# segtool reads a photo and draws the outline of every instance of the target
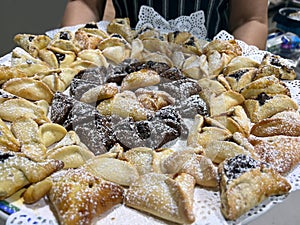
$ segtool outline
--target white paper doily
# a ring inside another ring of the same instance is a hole
[[[56,225],[58,224],[55,219],[47,219],[46,220],[45,215],[40,216],[36,215],[36,214],[34,211],[26,209],[23,209],[15,213],[8,217],[7,222],[6,220],[6,225]]]
[[[174,31],[185,31],[189,32],[197,37],[201,39],[205,39],[207,35],[207,31],[205,25],[204,26],[205,21],[204,12],[201,10],[193,13],[189,16],[181,16],[173,20],[166,20],[158,13],[151,7],[147,6],[142,6],[139,13],[139,20],[137,24],[135,29],[138,30],[145,28],[145,27],[154,28],[162,33],[166,33]]]

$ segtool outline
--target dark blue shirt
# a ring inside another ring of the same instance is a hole
[[[228,30],[228,0],[113,0],[114,5],[116,13],[116,17],[121,18],[129,17],[132,28],[133,26],[134,28],[138,20],[138,16],[139,10],[142,5],[150,6],[167,20],[174,19],[182,15],[188,16],[192,13],[201,10],[203,10],[205,14],[205,24],[207,31],[207,37],[212,38],[221,30]]]

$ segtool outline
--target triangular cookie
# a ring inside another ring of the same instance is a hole
[[[300,161],[300,138],[298,135],[297,137],[281,135],[266,137],[256,137],[253,135],[248,136],[248,140],[254,147],[254,152],[259,156],[261,161],[268,163],[273,166],[275,170],[281,174],[286,174],[291,171],[294,167],[298,165]]]
[[[69,169],[62,171],[54,176],[53,177],[53,182],[52,187],[48,195],[50,201],[56,213],[60,224],[92,224],[93,220],[102,214],[123,201],[123,189],[121,186],[102,180],[101,180],[90,173],[82,169]]]
[[[191,202],[189,200],[193,198],[188,195],[192,191],[187,191],[179,182],[171,178],[164,174],[149,173],[144,175],[143,175],[135,182],[131,185],[126,194],[125,199],[125,204],[130,207],[146,212],[150,213],[161,218],[178,223],[192,223],[195,219]],[[194,184],[190,184],[191,187],[196,183],[193,179]]]
[[[220,185],[221,211],[225,218],[229,220],[235,220],[255,206],[259,205],[264,200],[268,197],[274,195],[280,195],[288,193],[291,188],[291,186],[285,178],[278,173],[271,167],[246,155],[239,155],[224,161],[224,162],[219,165]]]

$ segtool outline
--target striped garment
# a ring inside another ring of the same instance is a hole
[[[167,20],[174,19],[182,15],[186,15],[188,16],[192,13],[199,10],[203,10],[205,14],[205,24],[207,31],[207,38],[213,38],[220,30],[228,30],[228,0],[113,0],[114,5],[116,13],[116,17],[120,18],[129,17],[132,27],[135,27],[136,23],[137,23],[140,6],[145,5],[150,6]]]

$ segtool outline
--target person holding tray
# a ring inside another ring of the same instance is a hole
[[[204,11],[205,17],[205,24],[207,31],[207,38],[211,39],[222,30],[225,30],[234,36],[235,38],[243,41],[250,45],[254,45],[263,50],[265,49],[268,32],[268,0],[181,0],[112,0],[114,6],[116,18],[122,18],[129,17],[132,28],[136,26],[138,19],[139,10],[142,5],[150,6],[167,20],[174,19],[180,16],[184,15],[188,16],[192,13],[200,10]],[[102,20],[107,0],[68,0],[62,20],[62,26],[69,26]]]

